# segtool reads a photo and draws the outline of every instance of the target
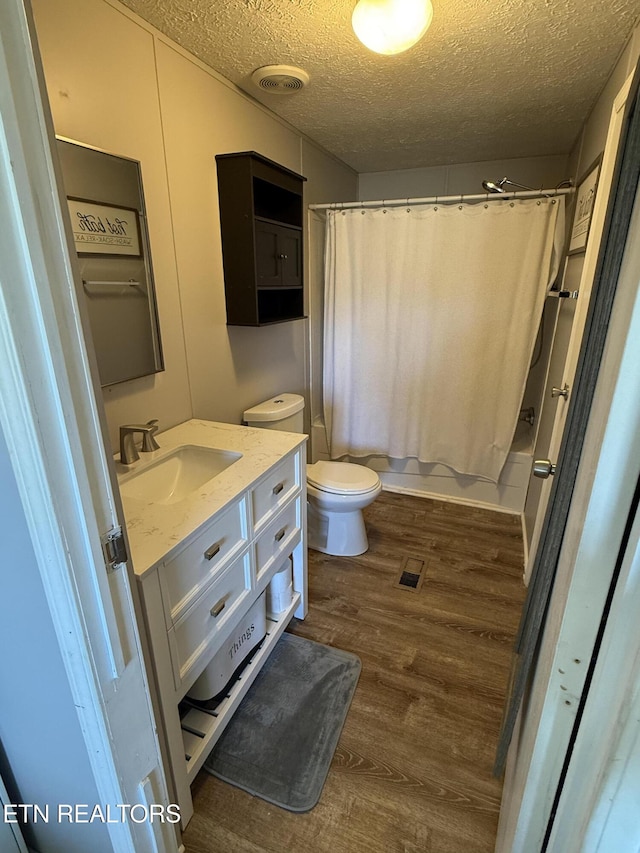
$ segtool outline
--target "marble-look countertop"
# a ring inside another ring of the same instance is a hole
[[[161,560],[174,548],[222,510],[286,455],[304,443],[307,437],[301,434],[193,419],[178,425],[156,436],[160,449],[149,453],[140,453],[139,461],[127,466],[116,460],[116,472],[119,478],[129,473],[146,467],[183,445],[194,445],[242,453],[242,457],[207,483],[177,503],[163,504],[131,498],[123,499],[123,505],[133,568],[137,576],[142,576]]]

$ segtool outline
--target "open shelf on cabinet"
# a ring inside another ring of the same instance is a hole
[[[232,684],[227,694],[218,704],[214,710],[209,711],[193,706],[180,718],[184,748],[188,783],[191,784],[240,703],[273,649],[275,644],[287,626],[300,602],[300,593],[294,593],[290,606],[276,617],[267,617],[267,635],[236,680]]]

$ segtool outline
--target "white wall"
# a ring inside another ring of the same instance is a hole
[[[168,177],[174,223],[174,236],[183,311],[183,321],[194,416],[238,423],[245,408],[281,391],[302,392],[305,385],[305,321],[297,321],[260,328],[226,327],[226,323],[215,153],[254,150],[299,173],[301,169],[299,135],[238,94],[166,43],[157,42],[158,83],[163,120]]]
[[[105,2],[84,3],[79,0],[36,0],[33,6],[56,133],[141,162],[166,369],[163,373],[109,387],[104,395],[111,436],[115,442],[117,424],[159,418],[164,428],[191,417],[191,405],[172,232],[171,210],[166,176],[160,107],[157,95],[153,36]]]
[[[558,155],[457,164],[453,165],[361,174],[359,182],[359,200],[370,200],[482,193],[482,179],[498,180],[505,176],[517,182],[537,188],[542,186],[553,187],[568,177],[566,155]]]
[[[51,806],[49,823],[37,822],[22,828],[27,844],[42,853],[52,851],[106,853],[112,849],[105,825],[57,823],[54,818],[58,804],[97,804],[98,796],[77,715],[41,581],[22,505],[3,434],[0,430],[0,536],[3,552],[2,592],[0,599],[0,712],[0,771],[13,802]]]
[[[226,327],[215,161],[215,154],[253,149],[299,173],[309,169],[305,191],[307,200],[331,201],[337,186],[344,187],[348,197],[356,196],[357,175],[116,2],[112,0],[32,0],[56,133],[141,161],[165,362],[165,373],[112,386],[103,391],[112,445],[116,446],[118,424],[158,417],[162,430],[193,416],[239,423],[243,409],[279,391],[306,392],[308,387],[307,324],[304,320],[260,328]]]

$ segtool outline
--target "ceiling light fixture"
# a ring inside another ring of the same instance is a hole
[[[366,47],[377,53],[391,55],[405,51],[422,38],[432,21],[433,11],[431,0],[358,0],[352,15],[352,24],[355,34]]]

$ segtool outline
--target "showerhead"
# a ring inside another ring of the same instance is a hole
[[[482,183],[483,188],[488,192],[493,193],[497,193],[501,194],[505,192],[503,188],[503,183],[507,181],[505,177],[501,182],[496,182],[487,180],[483,180]]]
[[[519,188],[524,190],[537,191],[537,188],[521,184],[508,179],[506,176],[498,181],[483,180],[482,185],[486,192],[503,194],[507,192],[505,185]],[[562,181],[556,186],[556,189],[573,186],[573,182],[570,178],[566,180]]]

